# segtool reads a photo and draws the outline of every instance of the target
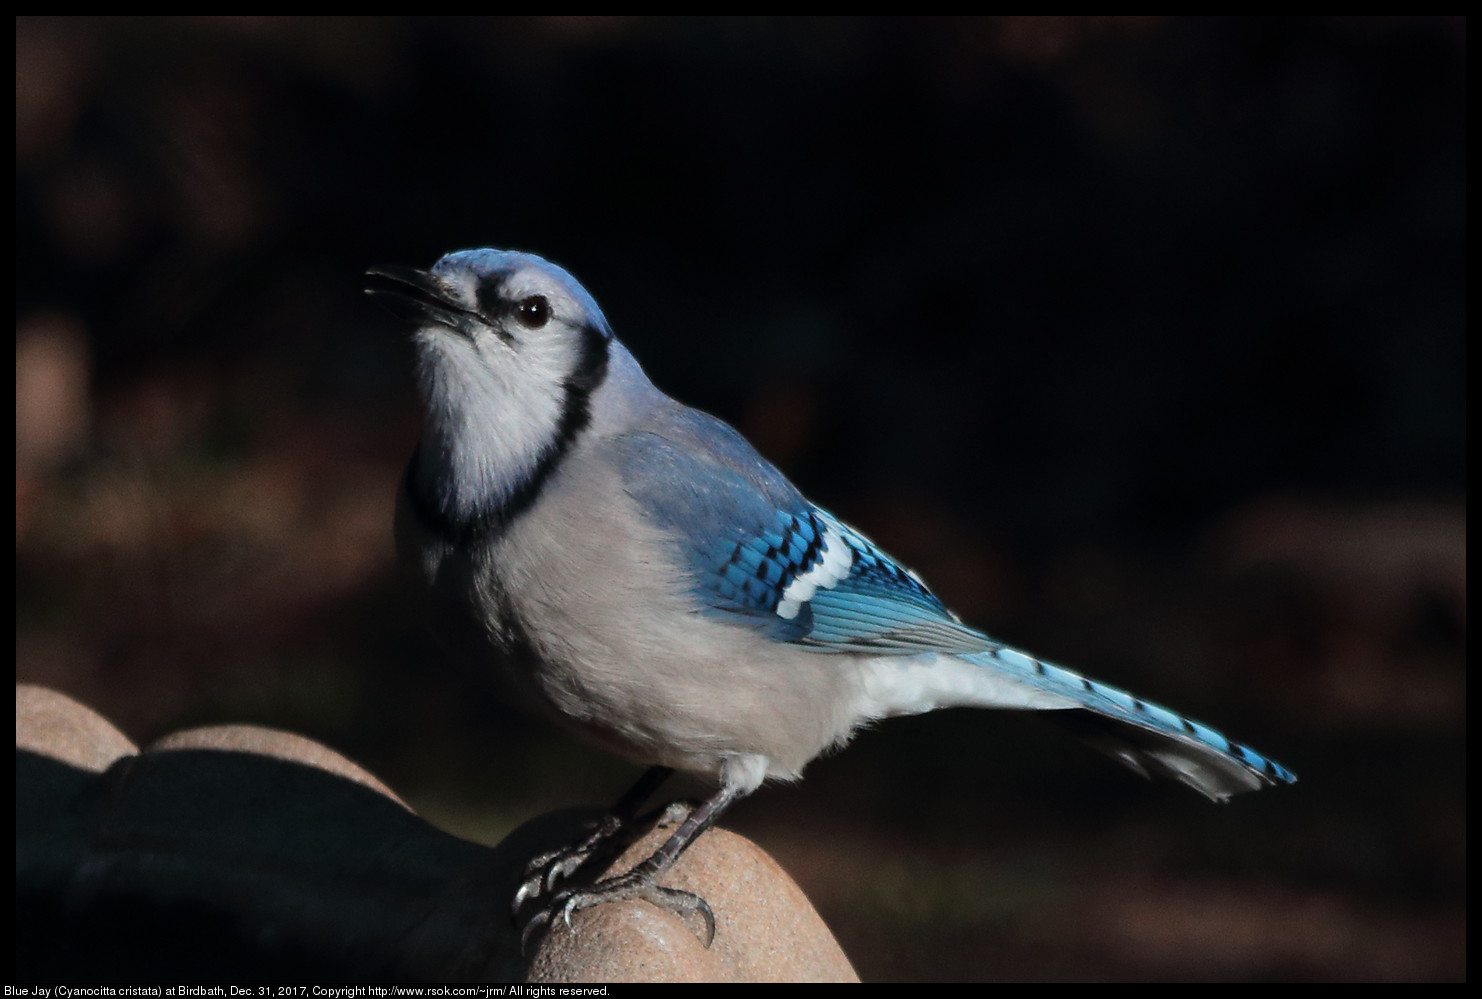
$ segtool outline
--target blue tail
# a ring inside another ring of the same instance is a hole
[[[1177,780],[1220,802],[1234,794],[1276,784],[1296,783],[1296,775],[1270,759],[1212,729],[1157,704],[1002,645],[992,650],[961,655],[962,660],[1007,673],[1032,687],[1065,697],[1071,704],[1058,720],[1086,741],[1145,776],[1159,775]]]

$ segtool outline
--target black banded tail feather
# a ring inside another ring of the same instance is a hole
[[[961,657],[984,668],[1004,670],[1035,687],[1071,698],[1080,708],[1053,712],[1054,719],[1097,749],[1107,753],[1142,775],[1170,777],[1195,789],[1214,800],[1224,801],[1234,794],[1273,785],[1296,783],[1295,773],[1214,729],[1120,689],[1005,646]]]

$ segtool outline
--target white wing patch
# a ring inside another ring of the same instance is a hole
[[[823,531],[820,562],[791,581],[784,591],[775,612],[782,618],[790,620],[796,617],[804,603],[812,599],[819,588],[831,589],[847,577],[854,563],[854,555],[843,539],[830,524]]]

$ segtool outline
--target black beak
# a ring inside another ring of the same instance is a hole
[[[374,267],[367,271],[368,282],[365,291],[400,317],[410,322],[419,323],[429,320],[458,329],[465,325],[470,316],[468,311],[450,297],[429,272],[407,267],[391,265]]]

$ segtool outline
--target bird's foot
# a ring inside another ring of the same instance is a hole
[[[633,829],[667,829],[681,824],[696,807],[696,803],[681,800],[669,803],[664,808],[627,822],[615,814],[609,813],[592,826],[591,832],[581,841],[535,855],[525,866],[524,877],[514,895],[511,910],[514,916],[530,901],[549,895],[600,854],[614,856],[634,838]]]
[[[548,904],[534,913],[521,932],[521,948],[528,952],[531,943],[543,930],[547,930],[559,920],[570,927],[573,913],[608,902],[643,899],[676,916],[688,926],[705,947],[710,947],[715,935],[716,923],[713,911],[703,898],[693,893],[661,886],[655,882],[662,873],[641,863],[638,868],[621,875],[601,881],[585,889],[563,890],[554,895]]]
[[[644,832],[681,826],[699,806],[695,802],[675,801],[658,810],[625,822],[613,814],[606,815],[581,842],[536,856],[526,865],[527,876],[516,892],[513,907],[517,925],[521,926],[522,949],[527,949],[535,937],[559,919],[570,926],[573,913],[610,901],[643,899],[680,918],[708,948],[715,934],[715,918],[708,904],[698,895],[656,884],[673,860],[661,862],[656,854],[626,873],[581,888],[558,888],[583,868],[599,860],[609,862]],[[546,898],[522,924],[519,915],[522,909]]]
[[[613,840],[624,831],[625,824],[618,816],[609,813],[593,825],[591,832],[579,842],[541,853],[530,859],[525,866],[524,877],[514,895],[511,909],[512,915],[518,916],[519,911],[530,901],[548,895],[601,852],[612,845]]]

